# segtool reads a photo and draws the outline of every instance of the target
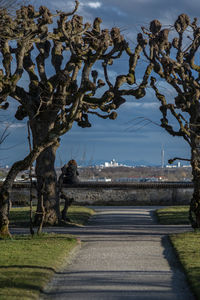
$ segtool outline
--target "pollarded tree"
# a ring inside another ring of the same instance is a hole
[[[162,24],[157,20],[152,21],[148,29],[142,27],[142,32],[137,36],[143,49],[143,53],[155,77],[151,77],[151,86],[154,91],[157,98],[160,102],[160,110],[162,114],[161,125],[167,132],[173,136],[178,136],[183,138],[189,145],[191,149],[191,158],[187,160],[191,161],[194,186],[194,191],[190,206],[190,220],[193,227],[200,227],[200,135],[200,67],[199,63],[200,31],[196,18],[191,22],[189,17],[185,13],[178,17],[173,26],[169,28],[162,28]],[[164,91],[159,84],[164,82],[167,86]],[[168,87],[171,91],[171,96],[167,95]],[[173,122],[173,118],[177,121]],[[171,162],[176,159],[175,157]]]
[[[59,137],[71,129],[74,121],[81,127],[90,127],[89,115],[94,114],[102,118],[115,119],[117,115],[116,110],[121,104],[125,102],[124,95],[132,95],[138,98],[144,96],[149,73],[148,68],[140,85],[135,85],[135,69],[142,47],[138,44],[133,53],[117,27],[109,30],[100,28],[101,20],[96,18],[92,26],[87,23],[83,25],[83,17],[74,14],[78,6],[77,0],[75,10],[71,13],[57,12],[57,26],[53,20],[53,16],[46,7],[41,7],[37,13],[32,6],[24,7],[17,11],[16,18],[10,22],[11,33],[3,38],[0,49],[3,56],[2,83],[3,88],[1,94],[2,103],[6,104],[7,95],[20,103],[15,116],[18,120],[28,117],[33,139],[33,151],[22,161],[14,164],[5,182],[0,203],[0,227],[8,228],[7,208],[8,204],[8,188],[12,185],[13,179],[20,170],[27,168],[30,163],[36,159],[36,167],[38,198],[37,212],[40,217],[42,210],[41,199],[44,199],[45,215],[45,223],[56,224],[60,217],[56,174],[54,168],[55,155],[59,142]],[[115,59],[119,59],[124,51],[128,55],[129,69],[127,75],[120,75],[110,81],[108,67],[112,65]],[[28,90],[17,84],[25,71],[28,75],[29,83]],[[96,68],[97,61],[102,63],[104,79],[99,78]],[[135,86],[131,89],[123,89],[124,82]],[[13,37],[16,31],[20,34],[13,45]],[[48,73],[49,65],[54,68]],[[48,24],[53,24],[49,29]],[[13,63],[15,68],[13,73]]]
[[[42,8],[38,12],[34,12],[33,6],[28,6],[28,8],[22,7],[20,10],[16,11],[16,16],[14,17],[5,8],[1,6],[0,13],[0,53],[3,58],[1,62],[2,67],[0,70],[0,109],[6,109],[10,106],[6,98],[16,91],[21,88],[16,85],[22,77],[24,71],[23,66],[24,57],[33,45],[35,39],[39,40],[43,38],[45,30],[45,26],[52,22],[49,17]],[[27,169],[30,165],[44,148],[44,144],[47,146],[52,144],[49,138],[32,151],[29,156],[25,159],[13,165],[1,189],[0,198],[0,224],[1,232],[7,234],[8,230],[8,218],[9,198],[9,194],[13,181],[20,170]],[[29,21],[24,19],[25,14],[28,13]],[[20,99],[16,100],[20,102]]]

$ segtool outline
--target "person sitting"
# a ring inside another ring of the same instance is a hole
[[[62,219],[62,220],[66,221],[70,221],[70,220],[67,216],[67,212],[69,207],[72,203],[74,200],[74,198],[71,198],[66,195],[63,190],[63,183],[66,184],[74,184],[79,182],[78,176],[79,174],[77,169],[77,165],[76,161],[72,159],[65,165],[61,168],[62,173],[61,174],[58,181],[59,186],[59,190],[60,198],[64,200],[64,207],[61,213]]]
[[[78,176],[79,174],[77,169],[77,165],[76,161],[72,159],[65,165],[61,168],[63,180],[64,185],[65,184],[71,184],[78,183],[79,181]]]

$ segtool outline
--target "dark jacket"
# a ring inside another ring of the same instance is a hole
[[[79,174],[77,170],[77,166],[75,165],[70,165],[66,167],[65,166],[62,168],[63,178],[63,183],[68,184],[78,183],[79,181],[78,177],[77,177]]]

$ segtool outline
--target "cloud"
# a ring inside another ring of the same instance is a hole
[[[23,128],[27,125],[22,122],[23,123],[14,123],[4,122],[0,125],[4,128],[8,128],[8,130],[13,129]]]
[[[12,124],[8,127],[14,129],[19,128],[23,128],[27,125],[26,124],[20,123],[14,123],[16,124]]]
[[[96,9],[101,7],[102,5],[102,3],[97,1],[98,2],[89,2],[84,5],[91,7],[89,8],[93,8]]]

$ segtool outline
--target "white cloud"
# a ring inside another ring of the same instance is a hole
[[[23,124],[16,123],[15,124],[11,124],[10,127],[11,128],[21,128],[26,127],[26,124],[21,123]]]
[[[88,2],[86,5],[90,7],[91,8],[92,8],[96,9],[101,7],[102,5],[102,3],[100,2]]]
[[[12,123],[4,122],[1,124],[3,128],[9,127],[8,128],[8,130],[12,129],[21,128],[25,127],[27,125],[24,123]]]

